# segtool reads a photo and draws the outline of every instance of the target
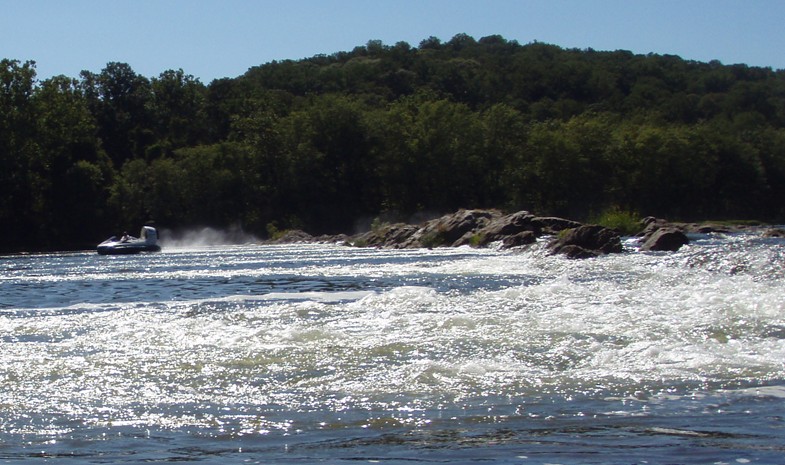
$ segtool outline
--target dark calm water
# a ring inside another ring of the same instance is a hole
[[[110,257],[91,252],[0,257],[0,463],[309,463],[652,464],[785,464],[785,241],[749,235],[695,236],[692,244],[673,254],[640,253],[630,241],[625,254],[585,261],[546,256],[540,243],[527,251],[453,249],[390,251],[323,245],[165,247],[161,254]]]

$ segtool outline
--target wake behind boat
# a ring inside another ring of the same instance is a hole
[[[140,238],[126,235],[119,239],[115,235],[97,245],[97,254],[104,255],[135,254],[142,252],[158,252],[162,249],[157,243],[158,237],[157,230],[151,226],[143,226],[140,233]]]

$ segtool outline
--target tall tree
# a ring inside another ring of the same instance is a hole
[[[36,136],[36,118],[32,99],[35,83],[35,62],[31,61],[21,63],[17,60],[3,59],[0,63],[0,222],[3,226],[0,230],[0,247],[16,248],[27,240],[27,234],[36,229],[35,218],[30,212],[39,209],[41,193],[39,176],[31,169],[31,161],[37,157],[38,147]]]
[[[194,76],[185,74],[183,69],[164,71],[159,77],[152,79],[151,85],[152,95],[152,107],[151,111],[152,127],[155,133],[157,148],[163,154],[171,154],[172,150],[179,148],[193,146],[207,141],[208,126],[206,111],[206,88]]]
[[[106,225],[105,204],[112,175],[111,163],[100,148],[95,121],[88,110],[87,103],[76,80],[61,75],[42,82],[34,96],[38,150],[37,156],[30,160],[36,164],[30,171],[37,173],[41,182],[41,210],[36,212],[39,218],[39,230],[45,234],[38,240],[43,243],[54,240],[76,244],[84,240],[84,225],[89,224],[99,228]]]
[[[155,141],[150,111],[152,98],[150,81],[134,72],[128,64],[114,62],[109,64],[97,75],[86,71],[82,71],[82,83],[92,111],[98,121],[99,133],[104,148],[118,169],[127,161],[139,157],[145,157],[145,150]]]

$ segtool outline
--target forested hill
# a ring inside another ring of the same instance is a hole
[[[585,219],[609,209],[676,218],[785,220],[785,70],[687,61],[676,56],[568,49],[541,43],[520,44],[496,35],[477,39],[459,34],[446,42],[432,37],[415,46],[372,41],[343,53],[263,64],[238,77],[203,83],[181,70],[168,70],[151,79],[137,74],[125,63],[109,63],[101,72],[37,80],[34,62],[5,59],[0,63],[0,248],[7,250],[89,247],[113,233],[135,229],[152,218],[160,227],[237,226],[255,234],[295,227],[314,233],[346,232],[377,217],[406,219],[417,212],[448,212],[462,207],[522,210]]]

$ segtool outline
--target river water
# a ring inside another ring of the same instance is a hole
[[[322,245],[165,246],[161,254],[102,257],[92,252],[0,257],[0,463],[139,463],[150,462],[336,464],[489,463],[493,464],[664,463],[726,464],[785,463],[785,241],[747,233],[726,236],[700,235],[677,253],[642,253],[628,240],[624,254],[580,261],[546,255],[542,242],[520,252],[469,248],[397,251]]]

